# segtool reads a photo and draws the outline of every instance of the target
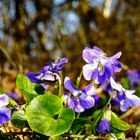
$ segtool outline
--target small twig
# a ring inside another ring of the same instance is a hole
[[[96,136],[91,135],[93,136],[87,136],[86,138],[88,139],[97,140],[101,139],[99,140],[115,140],[111,138],[100,137]],[[66,134],[61,136],[63,137],[76,138],[80,138],[81,139],[85,138],[85,136],[83,135],[74,135]]]
[[[121,119],[123,119],[129,116],[133,113],[139,108],[140,109],[139,105],[138,107],[134,107],[130,108],[127,112],[120,116]]]

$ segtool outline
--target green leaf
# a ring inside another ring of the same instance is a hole
[[[74,111],[68,108],[64,108],[62,103],[62,99],[54,95],[49,95],[43,94],[45,95],[40,95],[32,100],[26,109],[26,114],[27,120],[32,130],[33,130],[39,133],[49,136],[57,136],[64,133],[65,132],[69,129],[73,121],[75,116]]]
[[[116,129],[123,131],[128,130],[130,127],[130,125],[124,121],[119,118],[114,112],[111,112],[111,126],[115,128]]]
[[[15,126],[19,128],[22,128],[29,127],[28,123],[25,116],[25,112],[23,110],[19,110],[15,112],[14,113],[12,116],[11,121],[13,124]]]
[[[71,129],[74,135],[75,134],[76,134],[84,130],[85,126],[87,125],[91,126],[92,124],[92,123],[89,119],[85,118],[77,118],[79,119],[75,119],[71,127]]]
[[[27,99],[29,101],[31,101],[34,97],[38,96],[37,90],[39,93],[40,94],[44,94],[42,93],[43,91],[44,90],[40,87],[39,86],[38,84],[34,83],[31,82],[25,75],[19,74],[18,74],[16,82],[17,87],[19,88]]]

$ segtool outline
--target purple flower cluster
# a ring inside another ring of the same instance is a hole
[[[120,106],[121,111],[125,112],[126,111],[130,108],[128,107],[136,106],[140,106],[140,98],[133,94],[135,91],[136,90],[127,90],[123,88],[120,84],[116,83],[112,77],[111,76],[110,81],[112,89],[116,90],[113,92],[115,92],[113,98],[116,102],[116,104]]]
[[[5,123],[6,123],[10,120],[11,116],[11,110],[6,107],[9,103],[9,97],[7,95],[3,94],[1,95],[0,96],[0,126],[4,124]]]
[[[45,84],[46,82],[47,81],[57,81],[58,79],[59,78],[55,75],[59,75],[59,71],[64,69],[63,65],[62,67],[63,64],[68,62],[68,59],[67,58],[63,58],[61,59],[56,62],[51,62],[47,63],[47,65],[42,68],[40,72],[36,73],[31,72],[27,72],[26,75],[32,82],[39,83],[46,89],[49,87]]]
[[[95,46],[92,49],[87,47],[83,51],[83,52],[82,56],[86,63],[88,63],[83,66],[83,70],[82,70],[84,78],[88,81],[93,80],[95,84],[102,84],[102,88],[105,90],[108,90],[109,94],[110,97],[106,106],[110,104],[112,99],[115,103],[115,105],[119,106],[121,111],[125,112],[126,111],[131,107],[136,106],[140,106],[140,98],[133,94],[136,90],[127,90],[125,89],[118,83],[113,79],[114,75],[116,72],[120,72],[122,70],[122,66],[120,62],[118,60],[122,54],[123,53],[119,52],[112,56],[108,57],[106,55],[102,50]],[[78,113],[83,112],[87,109],[94,108],[95,104],[99,102],[99,97],[95,94],[97,93],[97,89],[91,84],[87,85],[84,89],[80,89],[76,87],[72,84],[72,82],[69,77],[65,77],[64,82],[64,86],[67,91],[64,95],[64,104]],[[45,83],[49,81],[52,82],[59,80],[60,82],[59,75],[59,71],[63,70],[64,69],[63,64],[68,62],[68,58],[63,58],[56,62],[50,62],[45,66],[42,68],[40,72],[36,73],[31,72],[27,72],[26,75],[32,82],[39,83],[46,89],[47,89],[48,85]],[[110,125],[111,117],[111,106],[109,107],[99,119],[96,130],[97,132],[105,134],[111,132],[111,123]],[[5,107],[8,103],[8,97],[5,95],[1,95],[0,98],[0,116],[2,116],[2,119],[0,121],[0,125],[1,125],[6,122],[10,119],[11,113],[9,109]],[[132,88],[138,86],[140,79],[140,72],[135,70],[131,71],[128,71],[128,76],[130,80]],[[81,76],[77,81],[80,79],[81,81]],[[61,83],[60,85],[59,89],[61,87]],[[79,82],[77,85],[78,86]]]
[[[92,84],[88,85],[87,87],[82,90],[79,89],[74,87],[70,79],[71,78],[66,77],[64,81],[64,86],[69,92],[65,93],[64,98],[65,99],[65,103],[68,102],[68,106],[74,110],[76,112],[84,112],[86,108],[87,109],[92,108],[95,104],[97,97],[96,99],[95,94],[96,90]]]
[[[84,65],[83,68],[83,75],[86,80],[93,80],[97,84],[102,84],[102,83],[106,84],[106,89],[109,90],[109,95],[111,96],[113,91],[114,93],[113,97],[114,105],[115,105],[119,106],[121,111],[127,111],[130,107],[135,106],[140,106],[140,98],[133,94],[136,91],[132,90],[127,90],[123,88],[120,84],[116,83],[114,79],[111,77],[114,77],[114,73],[119,72],[120,72],[122,68],[121,64],[117,59],[121,57],[121,52],[119,52],[114,55],[110,57],[107,57],[105,53],[100,49],[97,47],[93,47],[93,49],[86,47],[83,51],[83,59],[89,64]],[[96,91],[93,85],[88,85],[85,89],[81,90],[79,89],[74,87],[71,81],[67,76],[64,81],[64,87],[71,93],[65,93],[65,102],[67,101],[68,102],[68,106],[74,110],[76,112],[81,112],[85,111],[85,109],[91,108],[95,105],[95,101],[97,96],[95,94]],[[128,73],[132,83],[138,84],[139,77],[139,73],[134,70],[135,71],[129,71]],[[102,123],[107,124],[107,120],[103,120],[100,125],[102,126]],[[109,129],[105,130],[108,131]]]
[[[120,62],[116,59],[120,58],[121,54],[121,52],[119,52],[113,56],[109,57],[107,57],[105,53],[97,47],[92,48],[94,49],[89,48],[85,48],[83,51],[83,59],[89,64],[87,64],[83,66],[83,76],[84,76],[87,81],[88,79],[88,81],[93,79],[96,84],[100,84],[109,80],[111,76],[113,76],[114,73],[119,72],[120,72],[122,68]]]

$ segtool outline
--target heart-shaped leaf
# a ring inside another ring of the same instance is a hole
[[[49,95],[43,94],[45,95],[40,95],[33,99],[27,107],[26,110],[26,114],[27,120],[32,130],[48,136],[56,136],[62,134],[67,131],[70,127],[73,121],[75,116],[74,111],[68,108],[64,108],[62,103],[62,99],[54,95]]]

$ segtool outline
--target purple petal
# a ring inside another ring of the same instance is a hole
[[[83,108],[87,109],[91,108],[95,105],[95,101],[93,97],[92,96],[88,96],[84,99],[80,99],[80,104],[81,104]]]
[[[116,90],[120,92],[122,92],[122,86],[121,85],[116,83],[112,77],[111,76],[110,81],[111,87]]]
[[[107,80],[109,80],[112,75],[113,72],[111,68],[106,65],[104,69],[104,71],[106,75]]]
[[[9,98],[6,94],[2,94],[1,96],[0,94],[0,107],[1,107],[5,106],[9,104]]]
[[[75,88],[74,88],[72,83],[69,77],[65,77],[64,82],[64,87],[72,93],[76,92],[75,91]]]
[[[63,58],[59,60],[56,62],[52,64],[54,64],[54,68],[56,71],[60,71],[60,70],[64,69],[64,66],[61,65],[68,62],[68,59],[67,58]]]
[[[87,95],[90,95],[91,96],[96,94],[96,90],[94,86],[92,85],[94,84],[91,84],[87,86],[86,87],[83,91],[85,91]]]
[[[85,109],[80,105],[78,100],[75,98],[68,98],[68,106],[76,112],[83,112]]]
[[[118,53],[114,55],[111,57],[109,57],[109,62],[108,63],[112,64],[112,68],[114,72],[120,72],[122,69],[122,67],[120,63],[117,59],[120,58],[120,57],[122,53],[123,52],[118,52]]]
[[[94,46],[93,49],[96,55],[99,56],[103,56],[104,52],[99,48],[96,46]]]
[[[111,131],[111,127],[109,122],[105,119],[103,119],[98,125],[96,129],[97,132],[102,133],[110,133]]]
[[[97,77],[98,72],[97,69],[96,65],[92,64],[87,64],[83,66],[83,75],[85,79],[89,81],[90,80],[95,79],[93,78]]]
[[[127,100],[122,100],[120,103],[120,108],[122,112],[123,112],[127,111],[129,107],[133,106],[132,105],[131,101],[130,101],[126,99]]]
[[[136,90],[126,90],[125,92],[127,97],[129,97],[133,96],[133,92],[134,94]]]
[[[41,69],[41,73],[45,74],[49,69],[50,71],[51,65],[52,63],[49,62],[48,64]]]
[[[106,81],[106,73],[104,72],[101,76],[99,72],[98,75],[98,76],[96,80],[95,81],[96,84],[100,84]]]
[[[74,98],[68,98],[68,105],[70,108],[74,110],[75,106],[79,105],[78,104],[78,101]]]
[[[108,83],[110,78],[113,74],[114,76],[113,67],[112,69],[111,65],[106,64],[104,67],[104,72],[106,75],[106,80],[108,80]]]
[[[95,104],[99,103],[99,102],[101,99],[101,97],[96,95],[93,96],[93,97],[95,101]]]
[[[122,55],[122,52],[119,52],[117,53],[111,57],[109,58],[113,60],[112,61],[117,59],[120,58],[121,54]]]
[[[112,67],[114,72],[120,72],[122,70],[122,66],[120,62],[117,60],[113,62]]]
[[[84,112],[85,110],[80,104],[79,102],[78,105],[76,105],[74,109],[76,113],[77,112]]]
[[[132,94],[136,91],[134,90],[126,90],[126,98],[130,101],[131,101],[132,106],[140,106],[140,98],[135,95]]]
[[[61,59],[57,62],[55,62],[59,65],[61,65],[68,62],[68,58],[63,58]]]
[[[56,81],[58,78],[54,75],[53,74],[51,71],[47,71],[41,78],[42,80],[49,81]]]
[[[94,59],[94,57],[97,55],[95,54],[93,49],[87,47],[87,48],[84,49],[83,52],[82,56],[84,60],[88,63],[93,63]]]
[[[40,79],[42,75],[40,72],[38,73],[27,72],[26,75],[29,79],[33,82],[41,83],[42,81]]]
[[[7,109],[9,108],[3,107],[1,108],[0,109],[0,125],[1,125],[8,122],[10,120],[11,116],[11,110]]]

